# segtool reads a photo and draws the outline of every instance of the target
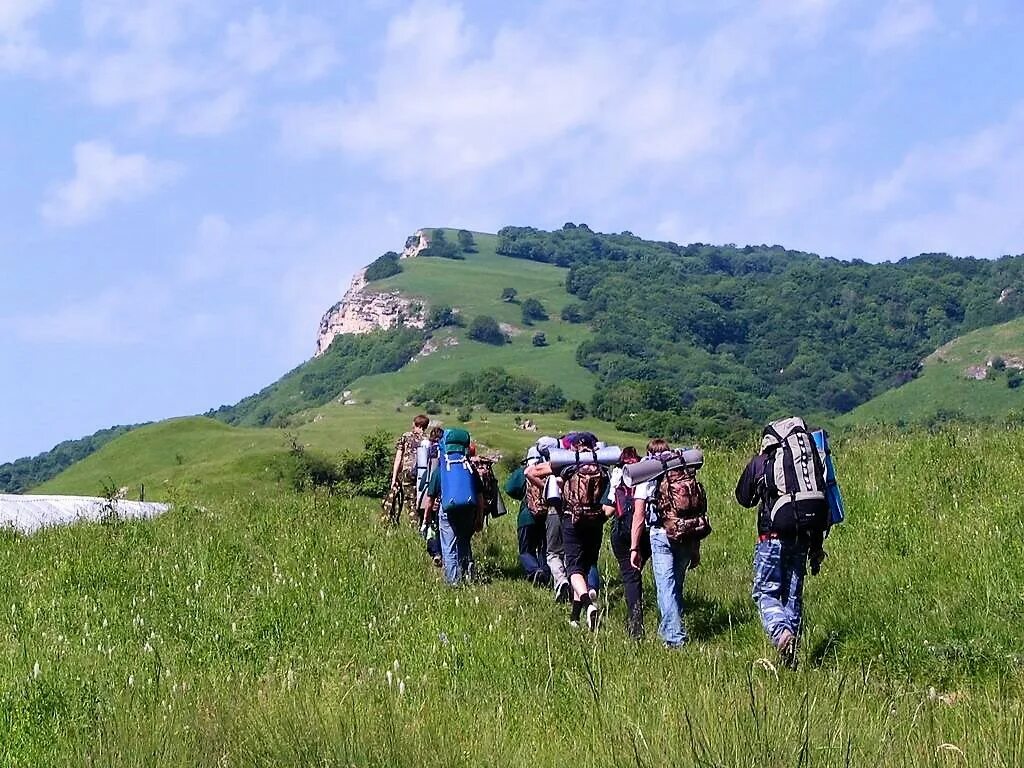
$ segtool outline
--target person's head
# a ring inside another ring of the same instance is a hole
[[[638,452],[635,447],[627,446],[622,450],[620,460],[623,465],[637,463],[640,459]]]
[[[669,451],[670,447],[668,442],[662,438],[655,438],[648,442],[647,449],[648,455],[655,455]]]
[[[436,443],[440,441],[442,437],[444,432],[443,428],[439,426],[435,426],[430,430],[429,435],[429,441]]]
[[[564,440],[565,447],[569,449],[580,450],[593,450],[597,442],[596,436],[588,432],[573,432],[566,436]]]
[[[417,429],[421,430],[425,430],[428,426],[430,422],[429,417],[424,414],[419,414],[414,418],[413,422],[413,426]]]

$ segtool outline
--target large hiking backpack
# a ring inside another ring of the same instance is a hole
[[[682,466],[668,469],[658,478],[655,493],[656,509],[662,526],[668,538],[674,542],[699,541],[710,535],[712,529],[707,513],[707,496],[703,486],[696,477],[695,469]]]
[[[474,470],[468,457],[469,435],[464,429],[446,430],[439,447],[438,468],[441,497],[441,509],[447,512],[477,510],[477,486]]]
[[[562,511],[569,516],[574,524],[583,520],[603,520],[604,514],[602,506],[604,495],[606,491],[608,474],[604,467],[596,463],[583,463],[565,468],[562,473],[563,482],[561,490]]]
[[[791,515],[799,532],[823,531],[828,527],[829,517],[823,461],[815,442],[801,417],[792,417],[770,423],[763,432],[762,451],[767,457],[765,468],[765,496],[770,520],[774,527],[777,517]]]

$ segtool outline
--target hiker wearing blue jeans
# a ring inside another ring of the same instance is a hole
[[[440,537],[440,554],[442,559],[444,578],[449,585],[455,585],[472,576],[473,560],[471,540],[478,527],[478,522],[483,519],[484,505],[483,495],[479,487],[479,479],[474,471],[472,481],[476,489],[476,507],[458,507],[451,509],[446,508],[443,503],[439,505],[438,525]],[[434,471],[428,481],[426,504],[432,506],[441,496],[441,471]]]
[[[442,508],[439,517],[440,545],[445,580],[449,584],[456,584],[471,575],[473,561],[471,541],[475,531],[476,511],[467,509],[457,509],[450,512]]]
[[[804,584],[809,565],[811,574],[817,574],[825,557],[822,547],[824,530],[798,529],[793,504],[782,503],[786,497],[770,491],[766,475],[770,470],[769,462],[780,443],[777,432],[770,432],[770,424],[763,436],[761,452],[752,458],[739,478],[735,492],[738,503],[747,508],[758,507],[758,539],[754,551],[751,595],[757,606],[764,630],[786,664],[795,668],[802,621]],[[826,505],[824,499],[807,503]],[[774,516],[771,510],[778,505]]]
[[[637,485],[634,489],[634,507],[630,555],[630,561],[635,569],[640,571],[645,563],[645,554],[642,544],[642,535],[645,529],[649,529],[651,561],[660,616],[659,633],[667,648],[679,648],[687,642],[688,636],[683,623],[684,608],[683,593],[686,572],[689,567],[695,567],[699,560],[695,546],[689,542],[679,542],[670,540],[660,522],[655,496],[657,479]],[[653,439],[647,446],[649,456],[658,455],[669,450],[669,444],[661,439]]]
[[[804,582],[807,570],[808,552],[808,543],[797,540],[784,541],[780,538],[760,537],[755,547],[752,583],[752,597],[757,605],[765,632],[777,647],[788,637],[799,637],[802,617],[802,602]]]

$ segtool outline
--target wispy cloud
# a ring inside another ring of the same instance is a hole
[[[939,22],[931,0],[895,0],[885,4],[871,28],[862,36],[861,41],[866,50],[874,55],[913,44],[926,33],[934,29]]]
[[[87,98],[98,107],[128,109],[139,124],[150,126],[169,125],[182,133],[212,135],[228,132],[241,122],[263,88],[312,81],[328,73],[338,59],[330,29],[312,16],[281,10],[271,13],[258,8],[237,16],[229,15],[222,6],[189,0],[85,0],[83,7],[83,42],[64,56],[61,71],[68,81],[81,85]]]
[[[854,215],[875,216],[882,222],[875,235],[880,255],[890,257],[912,254],[921,251],[949,251],[987,256],[1024,251],[1024,222],[1018,213],[1024,208],[1020,179],[1024,174],[1024,150],[1019,139],[1024,133],[1024,104],[1020,104],[1004,119],[970,134],[916,147],[907,153],[896,167],[876,180],[849,202]]]
[[[301,153],[340,152],[358,161],[379,163],[391,177],[465,181],[500,167],[520,170],[539,154],[547,159],[548,171],[537,182],[579,171],[581,164],[599,164],[607,178],[619,181],[623,175],[655,166],[676,165],[732,147],[741,134],[747,103],[735,90],[770,74],[778,51],[812,38],[835,4],[826,0],[807,0],[797,3],[769,2],[725,24],[699,45],[631,37],[624,29],[585,31],[567,36],[559,23],[506,23],[487,36],[468,23],[461,5],[422,1],[392,18],[385,36],[383,59],[369,94],[328,102],[299,104],[283,113],[282,132],[286,145]]]
[[[111,205],[135,200],[150,194],[160,187],[174,180],[180,173],[179,167],[172,163],[153,160],[142,154],[120,154],[107,143],[99,141],[88,141],[77,144],[74,149],[75,175],[67,181],[56,185],[41,209],[42,216],[48,223],[60,226],[74,226],[95,218]]]

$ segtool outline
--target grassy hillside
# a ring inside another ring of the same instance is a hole
[[[170,420],[138,429],[111,443],[53,479],[36,488],[33,492],[97,495],[106,487],[128,486],[131,498],[135,498],[144,484],[147,500],[176,499],[183,491],[208,502],[226,499],[238,494],[280,492],[289,486],[281,465],[293,435],[303,445],[331,458],[338,458],[342,451],[360,449],[364,435],[383,429],[396,435],[408,429],[416,411],[365,405],[343,406],[335,403],[303,413],[295,426],[283,429],[233,427],[209,418],[198,417]],[[520,456],[539,434],[515,429],[514,415],[479,413],[465,425],[479,442],[490,449]],[[559,434],[575,429],[590,429],[608,441],[642,446],[647,438],[615,430],[611,425],[594,420],[569,421],[564,415],[525,414],[549,434]],[[437,415],[449,425],[460,424],[451,413]]]
[[[1024,414],[1024,387],[1011,388],[1007,382],[1014,375],[994,370],[992,379],[979,381],[967,376],[967,368],[985,365],[988,360],[998,357],[1012,361],[1024,361],[1024,319],[1016,319],[1005,323],[980,329],[960,337],[938,349],[926,358],[919,376],[901,387],[886,392],[859,407],[842,419],[843,424],[880,423],[927,423],[937,419],[1004,420],[1007,416]]]
[[[468,325],[474,316],[483,314],[514,327],[511,344],[497,347],[469,340],[464,329],[448,329],[438,335],[439,351],[414,361],[397,373],[363,377],[350,387],[358,399],[386,400],[389,405],[401,403],[413,389],[428,380],[453,381],[460,373],[496,366],[549,383],[557,383],[570,398],[589,400],[595,381],[594,375],[576,363],[576,351],[580,343],[591,336],[586,325],[575,325],[560,320],[560,312],[573,298],[564,290],[567,269],[495,255],[497,236],[475,232],[478,253],[468,253],[464,261],[433,258],[419,258],[402,261],[403,272],[393,277],[368,284],[368,290],[399,290],[406,296],[422,299],[431,306],[446,304],[460,309]],[[516,288],[519,302],[530,297],[540,299],[551,319],[526,326],[522,321],[520,304],[501,301],[501,292],[506,287]],[[533,333],[544,332],[549,346],[537,348],[531,345]],[[446,230],[450,240],[455,238],[454,230]],[[449,346],[450,337],[459,343]]]
[[[1024,526],[1016,499],[1024,478],[1024,432],[960,429],[933,434],[875,434],[835,445],[849,510],[848,523],[830,537],[824,572],[808,581],[805,662],[796,673],[776,668],[749,597],[753,515],[731,501],[732,483],[747,457],[744,452],[710,452],[704,474],[715,524],[701,567],[686,578],[687,621],[693,642],[681,652],[664,651],[654,635],[656,616],[649,572],[645,576],[648,638],[637,646],[625,639],[621,591],[612,559],[603,553],[605,623],[595,637],[567,626],[565,609],[518,579],[512,517],[493,523],[474,544],[485,581],[456,591],[444,588],[412,530],[378,528],[374,505],[283,493],[239,494],[196,506],[184,493],[171,513],[154,522],[78,526],[25,537],[0,536],[0,570],[7,574],[0,656],[0,760],[4,765],[303,766],[715,765],[720,766],[1020,766],[1024,760],[1024,575]],[[216,441],[239,430],[197,422],[187,425]]]

